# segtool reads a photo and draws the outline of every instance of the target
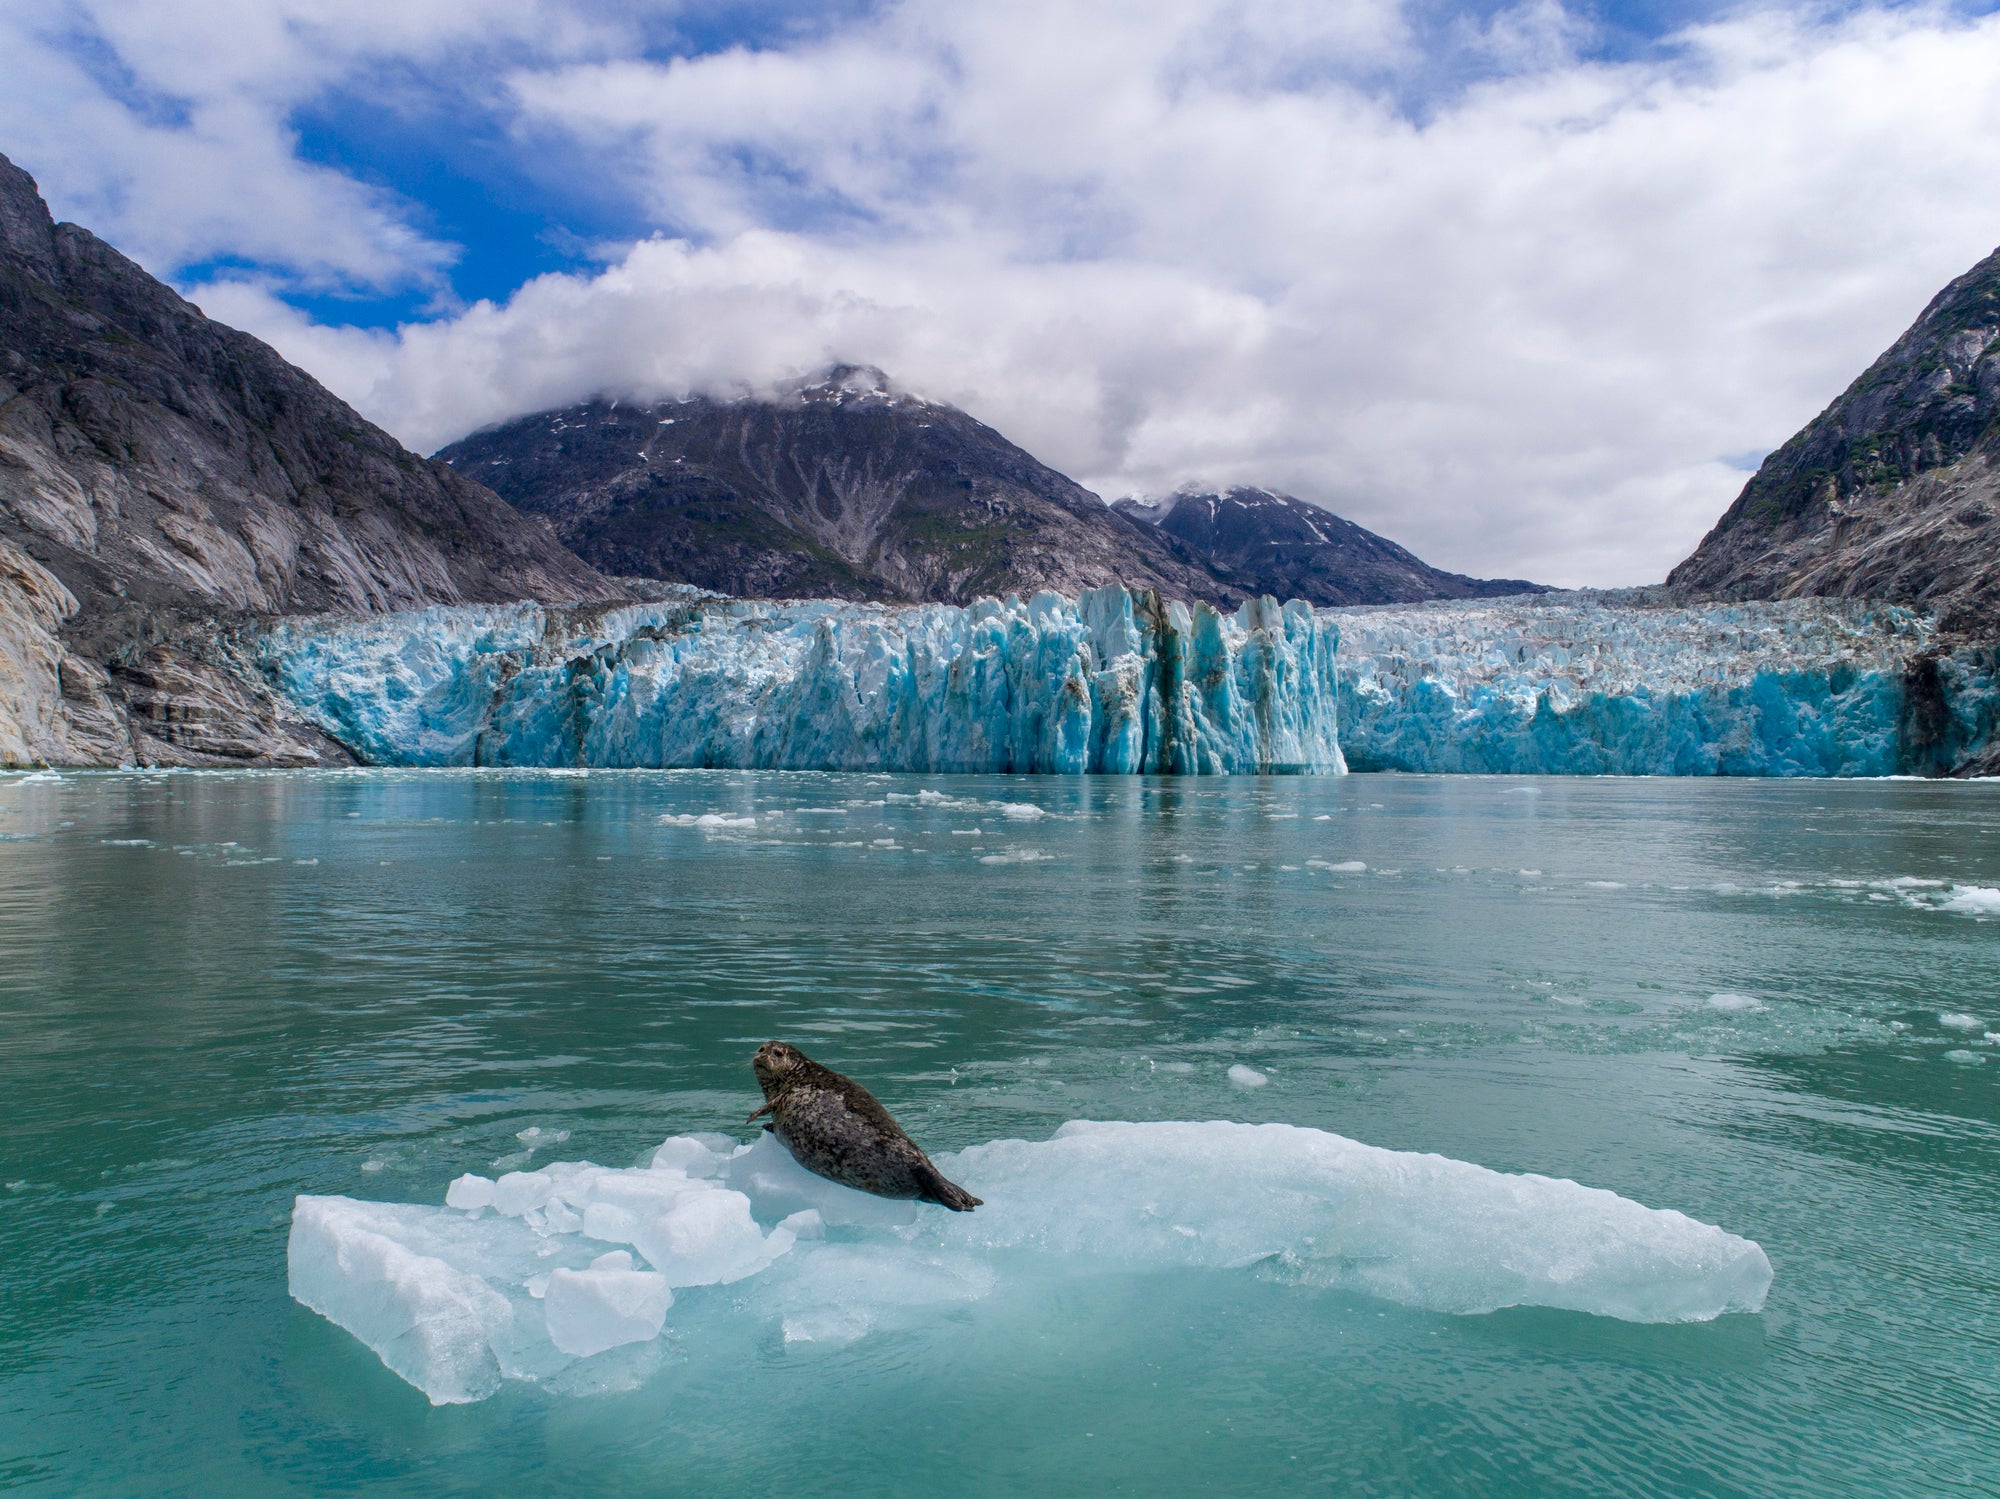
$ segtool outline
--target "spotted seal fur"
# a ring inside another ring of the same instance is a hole
[[[774,1122],[767,1126],[803,1168],[835,1182],[883,1197],[929,1201],[955,1211],[969,1211],[982,1202],[946,1178],[872,1094],[850,1079],[815,1062],[787,1043],[771,1041],[759,1048],[751,1062],[766,1101],[746,1122],[771,1114]]]

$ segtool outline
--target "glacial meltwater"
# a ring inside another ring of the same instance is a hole
[[[0,776],[0,1491],[55,1495],[1342,1493],[1346,1495],[1985,1495],[2000,1472],[2000,784],[1396,777],[1187,780],[696,771],[411,770]],[[967,1216],[859,1196],[802,1174],[755,1125],[751,1050],[776,1036],[866,1083],[985,1206]]]

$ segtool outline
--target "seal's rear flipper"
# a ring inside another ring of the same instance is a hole
[[[936,1203],[956,1212],[967,1212],[984,1202],[947,1179],[932,1166],[921,1177],[923,1189],[920,1199]]]

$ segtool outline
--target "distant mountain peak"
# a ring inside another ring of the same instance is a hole
[[[704,396],[653,405],[599,401],[526,417],[465,438],[437,455],[525,510],[547,516],[570,546],[612,573],[694,584],[737,595],[966,602],[983,594],[1071,592],[1115,581],[1183,597],[1234,603],[1244,591],[1188,558],[1171,539],[1114,514],[1095,496],[956,407],[919,398],[874,366],[842,363],[770,391],[730,400]]]
[[[1253,591],[1300,597],[1322,606],[1406,602],[1438,598],[1487,597],[1543,591],[1540,585],[1517,579],[1477,579],[1435,569],[1400,546],[1310,502],[1266,488],[1241,484],[1218,490],[1186,485],[1165,496],[1117,501],[1115,508],[1133,522],[1151,526],[1179,541],[1195,557]]]
[[[849,404],[931,404],[900,386],[881,368],[866,364],[836,363],[807,376],[778,384],[774,393],[779,402]]]

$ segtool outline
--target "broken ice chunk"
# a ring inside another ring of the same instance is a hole
[[[493,1204],[495,1184],[491,1179],[475,1174],[467,1173],[453,1180],[447,1190],[446,1199],[447,1206],[472,1212]]]
[[[585,1270],[556,1269],[549,1274],[542,1302],[550,1340],[561,1352],[577,1357],[589,1357],[615,1347],[649,1340],[659,1335],[674,1298],[665,1276],[656,1272],[635,1270],[629,1254],[619,1252],[599,1257]]]

